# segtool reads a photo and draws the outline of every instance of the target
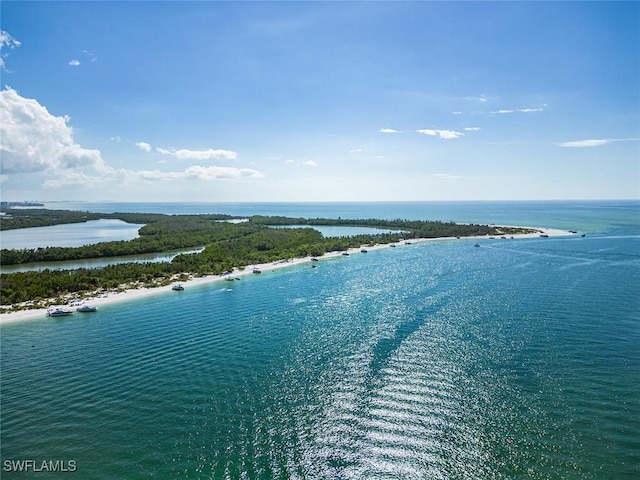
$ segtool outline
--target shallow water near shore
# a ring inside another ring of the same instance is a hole
[[[617,215],[604,232],[578,237],[481,241],[479,249],[466,239],[417,244],[340,257],[247,277],[240,281],[203,285],[150,298],[104,306],[98,313],[1,326],[0,332],[2,371],[2,459],[74,460],[81,478],[344,478],[535,478],[635,478],[640,464],[640,230],[630,215],[624,223]],[[575,225],[581,219],[564,218]]]

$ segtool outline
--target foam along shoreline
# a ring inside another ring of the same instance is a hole
[[[234,278],[253,274],[254,269],[267,272],[282,268],[311,262],[313,257],[306,257],[283,260],[262,264],[248,265],[243,270],[235,269],[231,274],[213,275],[202,277],[198,277],[164,286],[150,288],[146,287],[134,288],[119,292],[108,293],[93,297],[86,296],[71,298],[70,302],[79,300],[84,303],[99,308],[114,303],[133,300],[163,293],[172,294],[180,294],[172,291],[172,285],[180,282],[185,289],[204,284],[224,281],[230,276]],[[48,309],[62,306],[58,305],[45,308],[23,310],[0,314],[0,325],[28,320],[45,318]],[[371,246],[363,246],[350,249],[346,252],[350,254],[359,253],[363,247],[369,251],[403,244],[450,240],[453,241],[458,240],[454,237],[439,237],[437,238],[417,238],[390,244],[378,244]],[[535,233],[509,235],[509,238],[535,238],[544,235],[549,237],[566,236],[576,236],[573,232],[563,230],[534,227],[516,227],[536,229]],[[317,259],[328,259],[342,256],[344,252],[340,251],[326,253]],[[471,239],[476,240],[483,239],[488,240],[492,237],[481,235],[460,238],[467,240]],[[78,311],[75,315],[85,315]]]

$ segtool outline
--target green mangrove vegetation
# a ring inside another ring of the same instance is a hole
[[[227,222],[235,217],[224,215],[101,214],[68,211],[30,210],[11,210],[11,218],[2,218],[2,228],[22,228],[26,225],[39,226],[64,218],[79,221],[102,218],[118,218],[124,221],[146,224],[139,230],[139,237],[129,241],[106,242],[74,248],[53,247],[17,250],[3,249],[0,253],[1,265],[119,256],[143,253],[157,253],[192,247],[205,247],[202,252],[178,255],[169,263],[123,263],[94,269],[50,270],[19,272],[2,275],[0,287],[0,304],[5,308],[28,302],[41,306],[43,302],[56,303],[64,294],[95,295],[102,291],[128,287],[155,286],[194,276],[217,274],[254,264],[307,256],[318,256],[331,251],[341,251],[367,244],[396,242],[402,238],[461,237],[475,235],[503,235],[532,232],[536,230],[427,221],[363,219],[312,219],[262,216],[253,216],[241,222]],[[325,237],[314,228],[273,228],[285,225],[329,225],[377,227],[397,231],[393,233],[360,235],[348,237]]]

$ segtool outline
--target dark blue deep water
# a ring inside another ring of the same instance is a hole
[[[321,261],[315,269],[302,265],[245,278],[239,282],[220,282],[108,306],[91,315],[36,320],[1,326],[1,436],[2,478],[75,478],[446,479],[637,479],[640,474],[640,202],[456,203],[401,204],[176,204],[98,204],[104,211],[149,211],[155,207],[167,213],[264,213],[294,216],[418,218],[563,228],[585,232],[586,236],[483,241],[478,249],[470,239],[425,242]],[[76,473],[8,473],[6,460],[74,461]]]

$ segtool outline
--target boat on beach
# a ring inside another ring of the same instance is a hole
[[[176,284],[171,287],[173,291],[183,291],[184,289],[185,288],[181,285],[183,284]]]

